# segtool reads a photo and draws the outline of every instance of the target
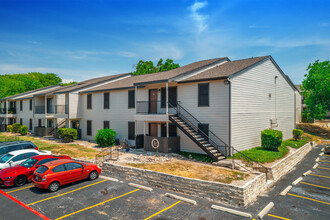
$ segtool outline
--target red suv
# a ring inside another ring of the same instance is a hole
[[[46,163],[39,167],[34,173],[32,181],[35,187],[42,189],[47,189],[51,192],[54,192],[58,190],[60,186],[75,182],[80,180],[87,179],[93,180],[97,179],[101,172],[101,169],[97,165],[89,163],[83,163],[77,162],[73,160],[68,160],[64,159],[66,160],[61,160],[53,161]]]
[[[21,186],[32,180],[33,175],[34,171],[38,168],[43,164],[52,161],[62,159],[71,159],[71,157],[67,156],[63,156],[43,155],[37,155],[39,156],[34,156],[25,160],[25,161],[18,165],[11,167],[6,168],[0,171],[0,186]]]

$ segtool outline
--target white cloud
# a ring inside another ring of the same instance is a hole
[[[62,79],[62,83],[70,83],[74,81],[73,79]]]
[[[114,54],[110,52],[100,51],[66,51],[62,53],[69,58],[74,59],[97,59],[97,56],[103,56],[112,55]]]
[[[118,55],[126,58],[134,58],[139,56],[136,54],[137,53],[127,51],[122,51],[118,53]]]
[[[207,17],[206,15],[203,15],[199,13],[199,10],[207,6],[208,2],[207,1],[201,2],[197,2],[197,1],[189,8],[191,12],[190,15],[192,18],[196,23],[197,28],[197,32],[200,33],[204,31],[207,28],[208,24],[206,23]]]

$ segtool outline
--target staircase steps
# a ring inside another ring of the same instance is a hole
[[[216,161],[222,160],[226,158],[219,150],[210,143],[208,137],[206,138],[201,135],[197,130],[191,126],[183,119],[176,115],[177,116],[169,116],[170,121],[174,124],[182,131],[192,140],[203,150]]]

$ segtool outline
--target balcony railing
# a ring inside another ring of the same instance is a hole
[[[55,114],[68,114],[68,105],[56,105],[55,108]]]
[[[35,106],[35,114],[45,114],[45,106]]]
[[[0,110],[0,114],[6,114],[6,108],[1,108]]]
[[[136,114],[166,114],[166,102],[162,101],[137,101],[136,112]],[[170,104],[169,106],[169,114],[174,114],[175,112],[172,108]]]
[[[8,114],[16,114],[16,108],[9,108],[8,110]]]

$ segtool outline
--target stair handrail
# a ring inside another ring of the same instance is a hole
[[[62,121],[61,120],[59,124],[57,124],[57,126],[50,131],[49,134],[51,134],[56,130],[60,127],[59,126],[63,125],[66,121],[64,118]]]
[[[228,147],[230,150],[230,146],[229,146],[220,138],[211,131],[209,129],[209,133],[211,134],[223,144],[225,146],[219,146],[210,136],[210,135],[205,134],[202,130],[195,125],[188,119],[184,116],[181,114],[180,109],[182,109],[191,117],[195,120],[196,120],[197,123],[202,124],[201,122],[177,102],[177,104],[176,102],[177,107],[168,102],[169,105],[176,110],[179,115],[180,113],[180,117],[183,117],[187,123],[188,122],[192,127],[196,128],[194,129],[208,139],[208,143],[209,142],[215,147],[216,147],[219,152],[221,152],[219,149],[219,147],[224,147],[225,151],[225,155],[226,157],[228,152],[229,154]]]
[[[229,148],[228,154],[232,154],[233,164],[234,167],[235,165],[235,157],[234,155],[236,151],[238,153],[247,159],[247,161],[251,161],[254,163],[255,163],[264,169],[266,174],[266,179],[267,181],[268,168],[260,163],[249,157],[243,153],[232,146],[227,145],[226,143],[211,131],[209,129],[209,133],[210,133],[224,144],[225,150],[225,157],[227,157],[227,148]],[[207,135],[200,129],[197,127],[185,117],[181,115],[180,113],[180,109],[179,108],[183,109],[186,113],[199,123],[201,123],[201,122],[177,102],[178,103],[176,103],[178,107],[176,107],[169,102],[168,103],[169,105],[176,110],[179,115],[185,119],[186,123],[187,122],[199,132],[203,135],[208,138],[208,140],[212,145],[212,141],[214,144],[218,151],[219,151],[218,145]]]

